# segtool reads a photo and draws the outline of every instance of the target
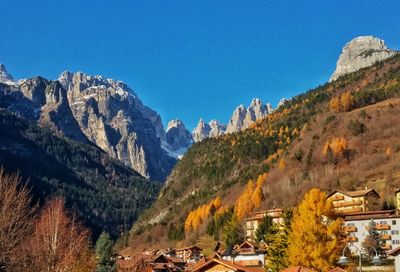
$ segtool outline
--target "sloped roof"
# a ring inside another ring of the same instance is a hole
[[[400,253],[400,246],[398,247],[393,249],[387,252],[387,255],[396,256],[398,256]]]
[[[336,193],[339,193],[344,194],[351,197],[359,197],[364,196],[370,193],[372,193],[378,198],[380,198],[380,195],[373,189],[363,189],[365,190],[349,191],[342,191],[336,190],[330,193],[327,197],[330,197]]]
[[[281,271],[282,272],[315,272],[314,270],[301,266],[292,266],[294,267],[289,267]]]
[[[200,272],[205,271],[204,269],[214,264],[220,264],[236,272],[253,272],[264,271],[264,268],[261,268],[261,270],[258,268],[250,268],[244,267],[228,261],[220,259],[215,259],[215,258],[195,268],[192,272]]]

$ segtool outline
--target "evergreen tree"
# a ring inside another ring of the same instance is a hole
[[[267,216],[265,216],[258,227],[255,233],[255,239],[258,243],[259,242],[263,239],[266,243],[269,239],[269,235],[273,226],[273,222],[271,217]]]
[[[245,231],[242,225],[235,215],[225,224],[224,229],[225,239],[225,243],[227,247],[233,246],[241,243],[246,240],[245,239]]]
[[[284,220],[282,224],[273,224],[270,230],[268,237],[265,237],[265,241],[268,241],[268,246],[266,254],[268,261],[266,265],[267,270],[275,272],[280,271],[284,268],[288,266],[288,257],[287,253],[288,243],[288,236],[290,232],[290,227],[292,214],[292,210],[286,210],[283,214]]]
[[[368,234],[362,244],[366,251],[368,255],[368,257],[372,258],[375,254],[375,250],[373,249],[374,247],[377,251],[378,255],[382,255],[384,252],[382,248],[384,244],[384,242],[381,238],[379,233],[377,230],[375,221],[373,219],[369,222],[368,229]]]
[[[98,263],[96,268],[96,272],[112,272],[116,271],[116,268],[115,261],[112,260],[112,249],[113,243],[108,233],[103,232],[100,236],[96,243],[96,255],[98,259]]]

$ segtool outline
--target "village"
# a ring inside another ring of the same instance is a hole
[[[230,247],[224,247],[220,242],[216,243],[213,254],[206,256],[202,253],[202,248],[195,245],[191,245],[181,248],[175,248],[146,250],[138,256],[120,256],[118,261],[119,271],[124,272],[144,271],[149,272],[184,272],[205,272],[209,271],[218,272],[257,272],[266,271],[265,266],[268,261],[265,254],[268,244],[263,241],[257,243],[255,238],[256,232],[266,215],[271,218],[273,223],[279,226],[284,220],[283,215],[284,209],[274,207],[268,210],[255,212],[252,216],[245,219],[246,242]],[[354,254],[360,254],[359,250],[363,248],[363,242],[367,236],[369,224],[374,223],[383,243],[382,248],[384,254],[394,265],[381,266],[379,271],[400,271],[400,190],[395,191],[396,209],[381,210],[377,204],[380,196],[374,189],[365,188],[364,190],[350,191],[333,191],[328,196],[328,200],[332,202],[335,211],[344,221],[343,229],[347,235],[347,248]],[[306,267],[297,266],[285,268],[284,272],[300,272],[315,271]],[[338,266],[331,271],[346,271],[343,266],[347,260],[344,254],[338,261]],[[372,264],[380,265],[382,261],[373,259]]]

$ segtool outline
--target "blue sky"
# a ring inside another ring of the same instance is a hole
[[[69,1],[0,0],[0,63],[4,63],[15,78],[22,78],[39,75],[54,79],[64,70],[83,71],[89,74],[99,74],[127,82],[145,103],[160,113],[165,124],[169,119],[180,117],[191,131],[200,117],[208,121],[213,118],[226,123],[235,107],[241,104],[248,105],[253,97],[258,97],[275,105],[281,97],[290,97],[325,82],[334,70],[337,58],[344,44],[357,35],[373,35],[384,39],[390,48],[400,49],[400,3],[396,1],[350,1],[346,0],[326,1],[285,1],[281,0],[243,1],[228,0],[136,1],[122,0],[104,1],[73,0]]]

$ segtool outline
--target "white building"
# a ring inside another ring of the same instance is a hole
[[[247,267],[264,267],[265,263],[265,249],[261,248],[261,246],[256,243],[250,241],[246,241],[239,245],[233,248],[227,248],[221,255],[222,259],[242,266]]]
[[[360,248],[363,242],[368,235],[368,227],[372,219],[376,223],[376,228],[381,235],[381,239],[385,241],[385,245],[383,248],[384,250],[389,251],[394,248],[400,247],[400,216],[398,210],[388,210],[384,211],[380,211],[358,212],[353,213],[341,214],[345,222],[345,229],[349,236],[349,242]]]

